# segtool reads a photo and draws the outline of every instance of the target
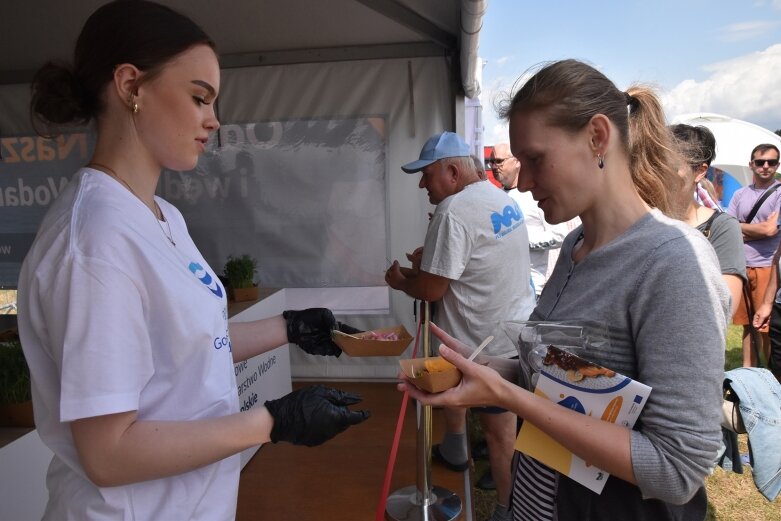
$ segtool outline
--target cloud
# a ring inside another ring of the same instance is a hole
[[[762,7],[767,4],[769,4],[773,9],[777,10],[781,10],[781,0],[771,0],[767,1],[763,0],[758,0],[753,3],[757,7]]]
[[[488,145],[492,145],[509,141],[509,124],[502,121],[495,121],[493,125],[488,129],[486,129],[483,140],[484,144]]]
[[[509,101],[514,93],[532,76],[538,71],[542,64],[536,64],[519,75],[505,75],[492,78],[489,84],[483,84],[480,98],[482,106],[483,128],[483,144],[488,145],[509,141],[509,123],[500,120],[497,116],[497,104]]]
[[[752,39],[775,30],[780,24],[775,21],[766,21],[757,21],[743,22],[731,24],[725,27],[721,33],[721,39],[728,42],[734,42]]]
[[[496,60],[496,64],[500,67],[504,65],[509,61],[513,60],[515,58],[512,56],[502,56]]]
[[[508,124],[498,119],[496,112],[496,106],[497,102],[505,100],[512,96],[515,90],[527,80],[531,73],[527,72],[519,76],[499,76],[492,79],[490,83],[482,86],[481,100],[484,126],[483,142],[488,145],[500,142],[507,142],[509,138],[508,131]]]
[[[661,97],[669,119],[681,114],[699,112],[711,112],[749,121],[774,131],[781,127],[781,96],[779,96],[779,81],[774,71],[781,70],[781,44],[776,44],[766,49],[729,60],[709,65],[703,68],[711,75],[704,81],[684,80]]]

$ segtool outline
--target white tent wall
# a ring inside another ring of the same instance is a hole
[[[407,263],[404,254],[422,245],[428,221],[428,212],[432,210],[424,191],[418,188],[419,174],[404,174],[399,166],[417,158],[424,142],[430,135],[453,127],[455,103],[449,63],[443,57],[343,62],[233,69],[223,71],[219,111],[222,122],[273,121],[301,118],[342,117],[361,115],[379,115],[387,117],[387,171],[389,259]],[[361,379],[394,378],[398,372],[397,357],[350,358],[314,357],[294,348],[290,350],[292,377],[326,379]],[[337,317],[360,329],[384,327],[401,323],[414,335],[413,300],[398,291],[391,291],[391,311],[389,315]]]
[[[463,110],[463,96],[458,95],[452,80],[451,64],[445,57],[315,63],[231,69],[223,70],[218,116],[223,124],[359,116],[380,116],[385,118],[387,150],[386,172],[388,259],[406,262],[404,254],[423,244],[430,206],[424,191],[418,188],[419,175],[403,174],[400,165],[417,158],[423,143],[432,134],[460,125],[454,111],[459,107]],[[312,357],[293,347],[291,351],[291,374],[297,378],[340,379],[361,379],[394,378],[399,370],[396,357],[354,358]],[[33,132],[29,122],[29,85],[0,85],[0,136],[29,135]],[[413,300],[399,292],[390,291],[390,314],[341,316],[337,318],[360,328],[377,328],[401,323],[414,335]]]

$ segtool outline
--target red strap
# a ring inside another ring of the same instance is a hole
[[[393,441],[386,469],[384,481],[379,503],[378,504],[375,517],[376,521],[384,521],[386,505],[395,464],[407,406],[408,402],[408,393],[404,392]],[[423,319],[422,314],[417,328],[415,344],[413,349],[412,358],[416,357],[417,353],[421,327]]]

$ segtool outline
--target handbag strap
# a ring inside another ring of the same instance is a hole
[[[781,186],[781,183],[775,183],[774,185],[767,189],[757,201],[747,216],[744,222],[746,223],[750,223],[756,215],[762,205],[773,192]]]
[[[712,225],[719,214],[723,213],[719,210],[715,210],[714,212],[704,224],[704,227],[702,231],[703,235],[707,238],[711,237],[710,236],[711,230]]]

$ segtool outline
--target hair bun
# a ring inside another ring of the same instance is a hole
[[[31,112],[34,118],[47,125],[53,124],[58,125],[86,123],[91,118],[94,107],[90,107],[81,85],[71,69],[61,64],[50,62],[40,68],[33,78],[31,86],[32,90]]]

